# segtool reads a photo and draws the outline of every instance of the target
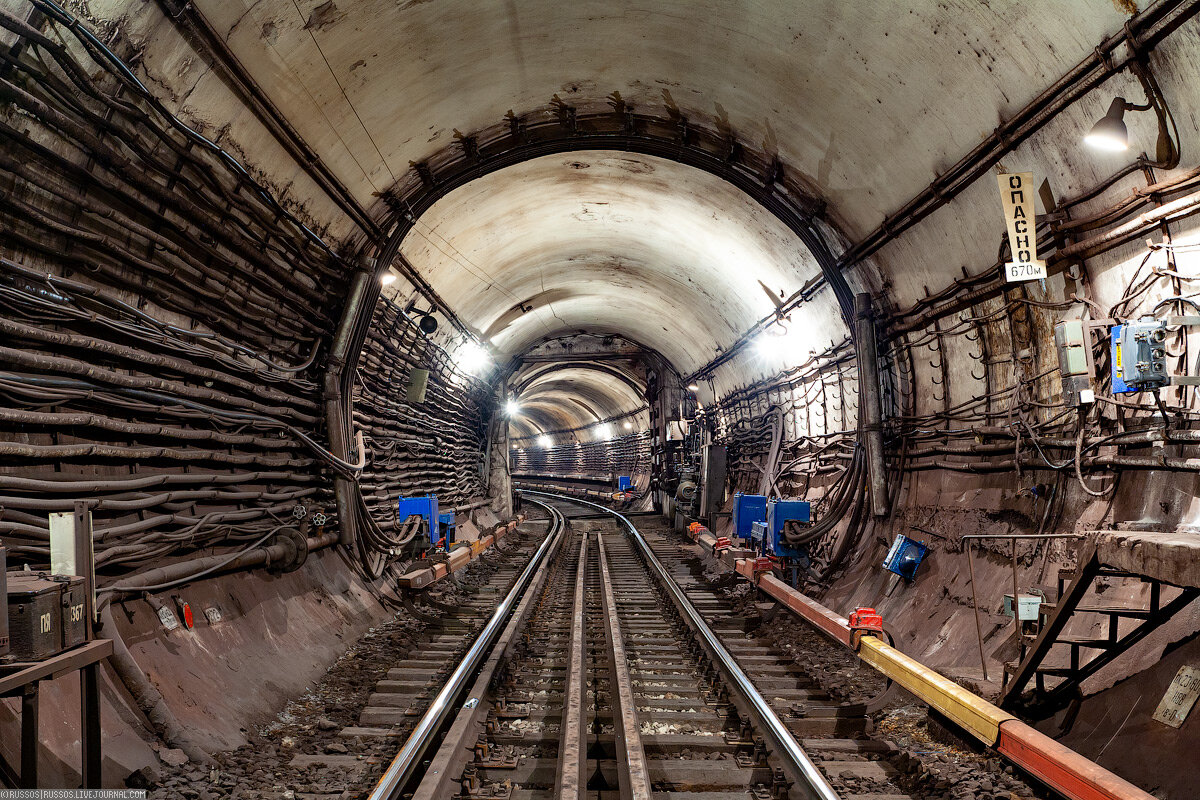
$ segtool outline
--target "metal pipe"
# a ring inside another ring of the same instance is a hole
[[[534,494],[592,507],[616,518],[626,527],[651,569],[657,576],[691,626],[701,638],[737,691],[749,701],[750,710],[758,724],[773,742],[792,779],[796,781],[805,797],[815,800],[838,800],[838,796],[821,773],[759,691],[658,559],[640,532],[624,515],[598,504],[584,500],[548,493],[523,490],[523,494]],[[382,800],[373,796],[371,800]]]
[[[984,652],[983,638],[978,605],[975,574],[973,564],[973,546],[968,542],[967,547],[969,574],[971,580],[972,598],[972,602],[980,656],[981,660],[982,677],[985,682],[989,680],[988,676],[986,660]]]
[[[858,367],[862,417],[860,424],[867,453],[869,493],[872,511],[877,518],[889,514],[889,506],[884,458],[881,397],[877,346],[870,293],[857,293],[854,298],[855,320],[855,344]]]
[[[435,737],[455,708],[454,700],[469,685],[470,679],[491,648],[533,576],[541,569],[549,554],[555,549],[565,527],[560,518],[554,518],[553,526],[504,599],[498,606],[483,630],[446,681],[370,795],[368,800],[392,800],[409,781]]]
[[[340,321],[330,347],[324,379],[324,396],[327,432],[330,450],[336,457],[346,459],[349,455],[349,421],[345,406],[350,400],[343,394],[342,379],[354,331],[365,306],[372,272],[361,268],[354,275]],[[355,489],[353,480],[340,475],[334,475],[334,486],[340,533],[339,544],[353,545],[357,533],[353,493]]]

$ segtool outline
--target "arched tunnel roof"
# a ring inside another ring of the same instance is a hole
[[[737,2],[652,0],[631,4],[521,0],[505,3],[373,0],[300,3],[264,0],[249,5],[200,0],[193,4],[285,117],[363,206],[403,181],[411,168],[478,131],[502,127],[507,114],[551,117],[566,104],[579,113],[625,108],[726,132],[789,167],[823,199],[846,238],[856,240],[1055,79],[1125,21],[1125,10],[1108,0],[978,3]],[[717,178],[666,160],[626,153],[584,152],[546,156],[485,176],[447,195],[417,221],[402,250],[468,324],[492,340],[502,354],[518,353],[543,338],[578,330],[621,333],[661,352],[683,375],[703,365],[773,308],[759,281],[774,293],[790,294],[817,271],[798,239],[754,202]],[[818,349],[846,333],[829,297],[804,309],[792,351]],[[751,379],[762,364],[743,364],[717,391]],[[177,55],[181,85],[200,66]],[[188,89],[179,100],[190,113],[203,116]]]
[[[783,223],[734,187],[709,173],[659,158],[626,153],[584,151],[534,159],[475,180],[434,204],[404,241],[403,253],[458,313],[490,339],[502,354],[519,354],[538,341],[574,331],[618,333],[659,351],[684,374],[698,368],[774,307],[767,291],[784,298],[819,272],[810,255]]]
[[[454,137],[498,124],[511,111],[520,114],[549,107],[554,97],[583,110],[609,108],[615,96],[634,109],[670,113],[729,129],[807,175],[834,207],[851,237],[867,231],[924,185],[947,160],[967,151],[1014,109],[1022,106],[1125,22],[1127,4],[1101,0],[1048,0],[1044,2],[846,3],[840,0],[748,2],[648,0],[632,3],[542,0],[480,3],[469,0],[327,0],[295,4],[288,0],[262,0],[250,4],[197,0],[196,5],[250,73],[345,184],[364,202],[390,187],[410,166],[454,142]],[[180,70],[203,68],[181,59]]]

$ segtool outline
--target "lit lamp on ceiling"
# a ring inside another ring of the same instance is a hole
[[[390,285],[396,281],[397,277],[395,273],[389,270],[383,273],[380,277],[380,284],[385,287]]]
[[[1095,149],[1113,152],[1128,150],[1128,130],[1123,118],[1126,111],[1142,111],[1151,109],[1151,104],[1140,105],[1129,103],[1122,97],[1116,97],[1112,101],[1106,115],[1096,122],[1090,131],[1084,138],[1084,142]]]
[[[1084,139],[1085,143],[1095,149],[1110,152],[1123,152],[1129,148],[1129,137],[1124,115],[1127,111],[1154,111],[1158,121],[1158,135],[1156,145],[1156,167],[1168,169],[1175,167],[1179,162],[1178,135],[1173,118],[1160,91],[1150,75],[1140,74],[1149,101],[1145,104],[1131,103],[1121,96],[1113,99],[1106,114],[1096,122]],[[1175,131],[1173,138],[1169,128]]]

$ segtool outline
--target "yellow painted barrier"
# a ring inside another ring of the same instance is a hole
[[[994,746],[999,738],[1000,724],[1015,717],[970,692],[873,636],[863,636],[860,643],[859,656],[866,662],[969,732],[988,746]]]

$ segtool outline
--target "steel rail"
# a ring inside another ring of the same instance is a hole
[[[602,597],[611,666],[611,677],[617,702],[614,712],[616,751],[623,770],[619,774],[621,797],[631,800],[651,800],[651,786],[644,748],[640,734],[640,726],[625,646],[620,624],[616,599],[611,579],[603,536],[597,531],[596,540],[602,587]],[[610,696],[615,694],[610,688]]]
[[[523,495],[538,495],[565,502],[591,507],[613,516],[623,524],[645,558],[649,567],[657,576],[693,629],[700,637],[733,688],[747,700],[750,714],[775,747],[789,775],[796,783],[805,796],[811,800],[839,800],[837,794],[768,703],[656,556],[639,530],[624,515],[596,503],[567,496],[522,489]]]
[[[587,786],[586,766],[587,760],[586,731],[588,722],[585,712],[588,691],[587,672],[587,654],[586,597],[588,537],[586,533],[581,537],[573,599],[572,621],[561,733],[562,739],[559,755],[559,767],[554,796],[563,800],[582,800]]]
[[[531,581],[551,553],[565,528],[562,516],[552,512],[550,529],[539,547],[495,611],[482,631],[432,702],[369,796],[369,800],[395,800],[412,779],[425,754],[456,708],[455,701],[471,684],[473,677],[492,648]]]

